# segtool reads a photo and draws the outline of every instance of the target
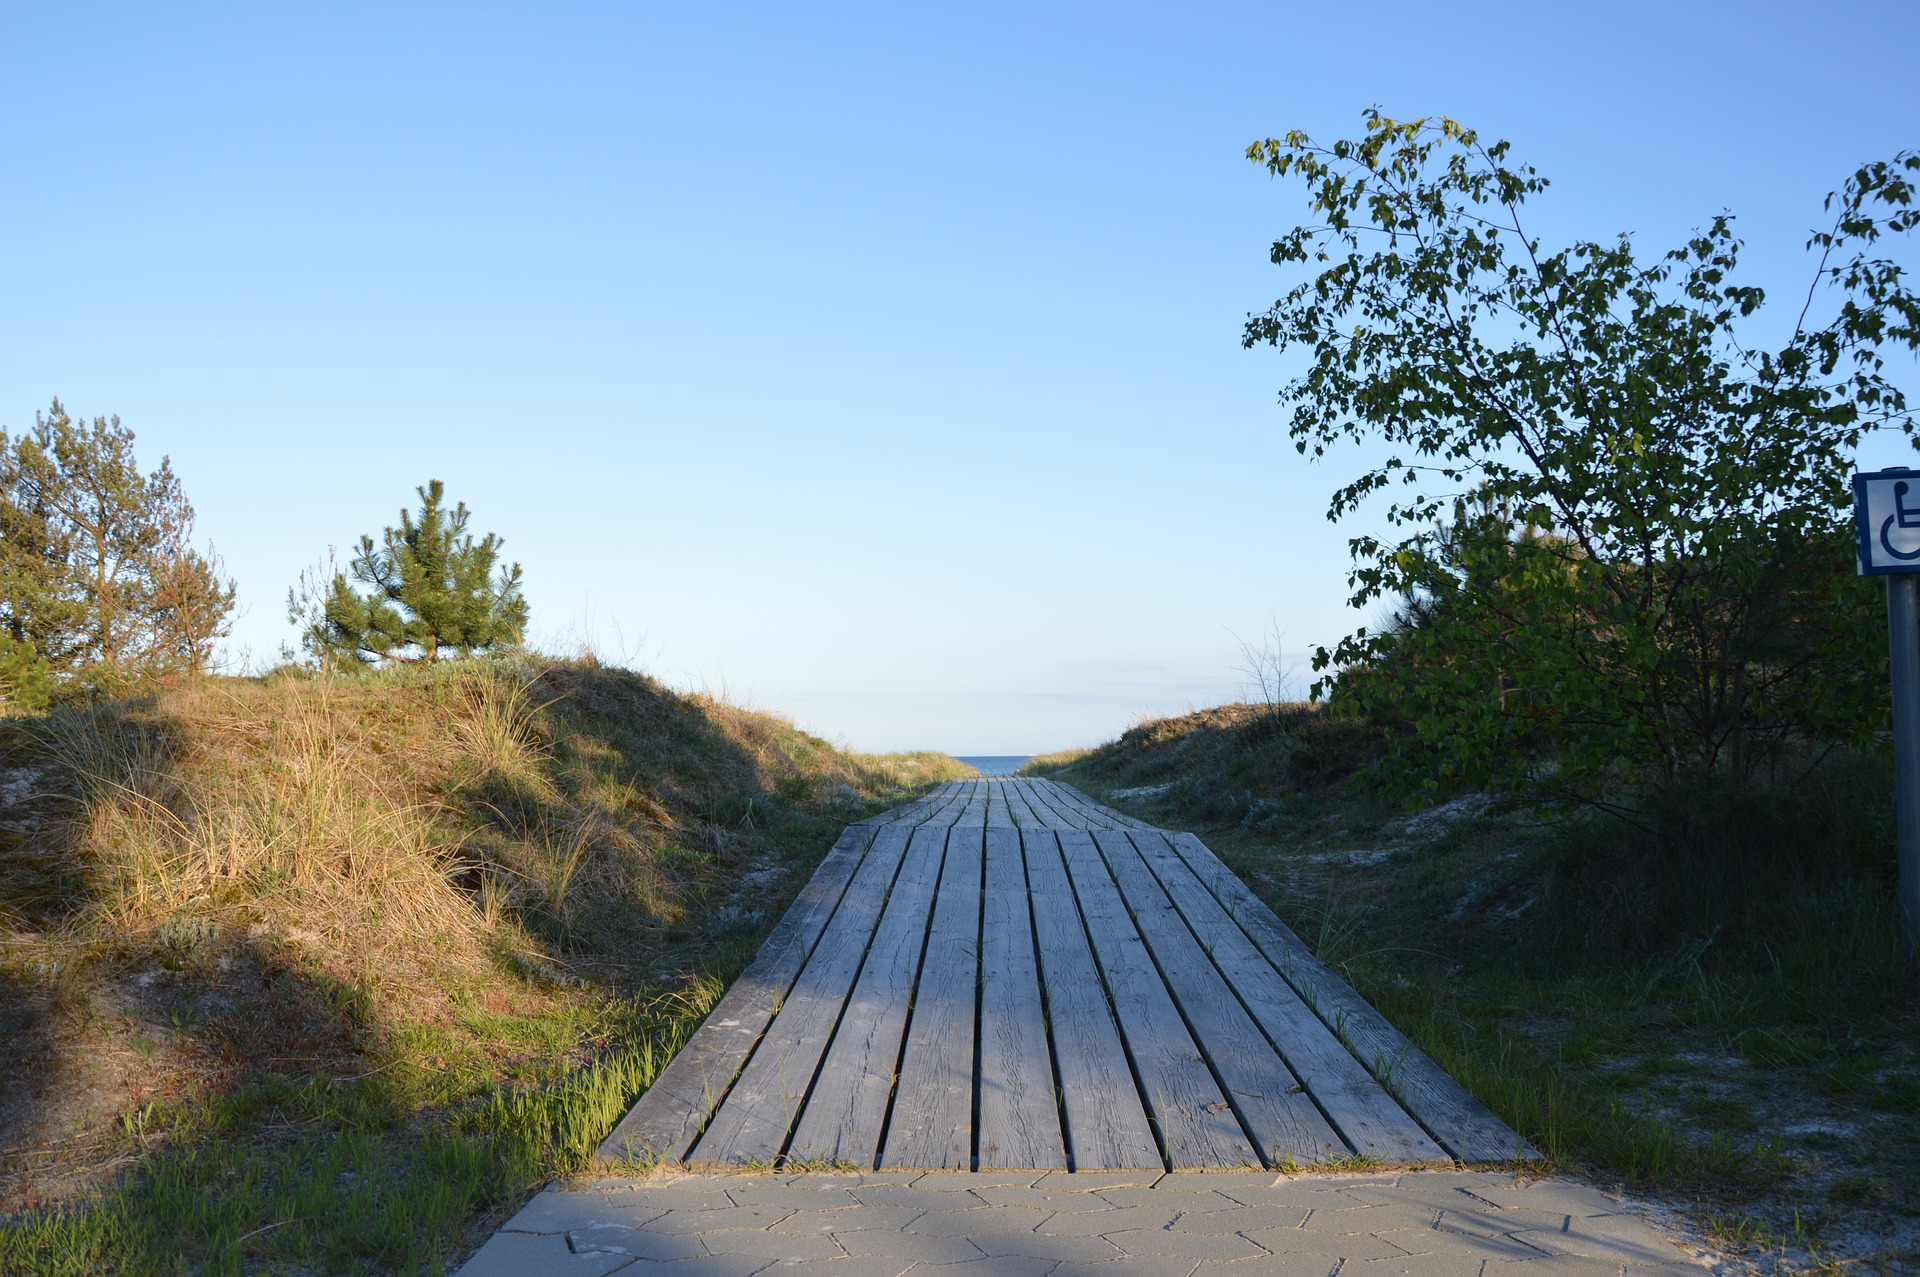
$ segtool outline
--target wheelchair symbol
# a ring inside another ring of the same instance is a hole
[[[1920,529],[1920,505],[1909,506],[1905,499],[1910,489],[1909,482],[1901,481],[1894,484],[1895,513],[1888,516],[1880,528],[1879,539],[1885,552],[1897,560],[1910,561],[1920,558],[1920,546],[1910,551],[1897,550],[1891,543],[1889,535],[1896,522],[1901,529]]]

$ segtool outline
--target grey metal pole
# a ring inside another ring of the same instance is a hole
[[[1901,953],[1910,961],[1920,952],[1920,578],[1908,573],[1887,576],[1891,679],[1895,757],[1895,808],[1899,866],[1898,899],[1901,927]]]

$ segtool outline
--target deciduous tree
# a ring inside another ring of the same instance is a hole
[[[1312,217],[1272,245],[1272,262],[1305,273],[1267,313],[1249,318],[1244,341],[1303,351],[1305,370],[1282,391],[1296,448],[1317,459],[1342,442],[1365,444],[1373,463],[1334,493],[1328,516],[1338,521],[1382,493],[1390,535],[1354,537],[1353,603],[1402,599],[1397,623],[1318,651],[1316,694],[1334,689],[1404,725],[1395,754],[1406,778],[1432,786],[1503,784],[1590,798],[1623,780],[1707,768],[1745,774],[1803,743],[1865,738],[1881,716],[1884,644],[1874,592],[1851,576],[1846,509],[1856,445],[1869,430],[1915,426],[1884,357],[1920,346],[1920,304],[1881,240],[1914,227],[1915,153],[1864,166],[1827,202],[1834,221],[1811,237],[1815,278],[1773,348],[1755,331],[1765,294],[1736,276],[1741,245],[1730,214],[1649,262],[1627,236],[1550,248],[1524,227],[1521,210],[1548,182],[1452,119],[1396,121],[1371,112],[1363,138],[1319,145],[1300,132],[1249,147],[1250,160],[1306,186]]]

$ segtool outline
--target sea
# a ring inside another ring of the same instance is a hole
[[[991,776],[1011,775],[1032,756],[954,756],[961,762],[973,767],[983,775]]]

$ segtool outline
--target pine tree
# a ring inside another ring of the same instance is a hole
[[[467,529],[471,513],[463,503],[444,510],[444,484],[436,479],[416,490],[422,502],[417,516],[403,508],[400,527],[386,527],[380,545],[364,534],[348,567],[354,581],[372,588],[363,595],[350,586],[347,573],[335,573],[325,602],[323,617],[303,634],[303,645],[317,657],[373,661],[434,662],[445,651],[465,655],[520,642],[528,616],[519,563],[494,571],[502,540],[492,532],[477,541]]]
[[[166,458],[152,473],[142,474],[134,454],[134,433],[117,418],[74,419],[58,401],[17,439],[0,430],[0,629],[7,641],[0,681],[21,688],[21,705],[52,684],[115,689],[144,674],[206,668],[216,641],[227,633],[236,593],[211,550],[203,555],[191,546],[195,514]]]

